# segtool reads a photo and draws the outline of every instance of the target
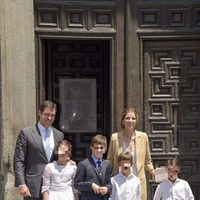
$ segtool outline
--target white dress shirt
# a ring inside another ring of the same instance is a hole
[[[194,197],[190,187],[187,181],[177,178],[175,182],[173,184],[171,181],[167,180],[165,180],[159,184],[155,192],[153,200],[189,200],[194,200]]]
[[[131,174],[127,177],[125,176],[120,172],[115,176],[111,178],[112,190],[109,200],[141,200],[141,186],[140,179],[133,174]]]
[[[51,127],[47,128],[50,129],[48,131],[50,139],[50,148],[51,156],[54,148],[55,143],[54,145],[54,142],[53,131]],[[45,134],[45,132],[46,128],[39,123],[38,122],[38,126],[40,133],[41,134],[44,147],[44,149],[46,149]]]

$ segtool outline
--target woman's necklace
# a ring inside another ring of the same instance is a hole
[[[123,139],[127,145],[129,145],[131,141],[135,139],[135,132],[127,133],[124,132],[124,139]]]
[[[132,134],[124,134],[124,141],[127,147],[128,152],[129,151],[133,151],[135,144],[135,132],[130,133]],[[128,135],[128,137],[125,136]]]

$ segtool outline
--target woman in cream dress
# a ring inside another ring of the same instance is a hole
[[[145,171],[147,171],[154,177],[155,173],[150,154],[148,137],[146,133],[135,130],[135,128],[137,120],[137,116],[136,112],[133,108],[129,108],[124,110],[121,117],[121,126],[122,130],[121,132],[113,133],[111,137],[108,153],[107,158],[108,161],[110,161],[113,167],[113,175],[115,175],[119,172],[118,159],[117,161],[118,156],[121,152],[128,151],[132,154],[133,158],[133,160],[132,173],[139,177],[139,178],[141,182],[141,200],[146,200],[147,198],[147,191]]]

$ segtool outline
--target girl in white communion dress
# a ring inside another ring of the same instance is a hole
[[[70,161],[71,151],[72,146],[71,145],[68,141],[64,140],[62,140],[56,144],[54,152],[57,157],[57,161],[53,161],[52,163],[47,164],[44,170],[43,179],[42,191],[43,195],[43,200],[78,200],[79,196],[78,191],[76,191],[73,187],[73,182],[77,167],[74,163]]]

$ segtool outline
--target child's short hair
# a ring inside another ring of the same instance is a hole
[[[166,168],[170,166],[178,166],[180,170],[181,166],[181,164],[179,160],[175,157],[174,158],[168,159],[165,164],[165,166]]]
[[[90,147],[93,147],[95,145],[93,144],[104,145],[107,149],[107,140],[105,136],[100,134],[99,134],[95,136],[94,136],[91,141]]]
[[[71,156],[72,147],[71,143],[66,140],[62,140],[58,142],[57,142],[54,148],[54,159],[57,160],[58,158],[58,151],[60,146],[63,145],[67,147],[68,147],[69,155],[70,158]]]
[[[121,152],[118,157],[118,163],[120,163],[122,161],[131,161],[129,162],[133,163],[133,159],[131,153],[130,153],[126,151],[125,152]]]

